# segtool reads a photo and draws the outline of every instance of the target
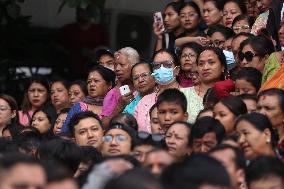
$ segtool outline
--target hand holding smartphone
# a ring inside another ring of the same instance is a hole
[[[120,93],[122,96],[126,94],[131,92],[129,86],[128,85],[124,85],[119,88],[120,92]]]
[[[154,24],[158,26],[160,28],[162,29],[159,31],[164,32],[165,32],[165,27],[163,21],[163,17],[161,12],[155,12],[153,16],[154,22]]]

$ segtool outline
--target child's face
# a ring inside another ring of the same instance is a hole
[[[154,108],[152,112],[151,111],[150,120],[151,130],[152,134],[156,134],[158,133],[163,134],[163,131],[159,123],[157,112],[157,108],[158,107]]]
[[[237,95],[246,94],[255,94],[257,93],[256,89],[251,83],[244,79],[236,79],[235,86],[235,91]]]
[[[183,111],[182,107],[180,105],[173,102],[163,102],[157,107],[158,111],[158,118],[160,125],[164,131],[165,132],[166,132],[171,124],[178,121],[187,121],[188,117],[188,113]]]

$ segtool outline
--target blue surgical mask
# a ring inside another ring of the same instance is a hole
[[[165,68],[162,64],[161,67],[158,69],[154,70],[154,71],[151,75],[155,78],[156,82],[161,85],[166,85],[170,83],[174,80],[173,71],[175,69],[171,68]]]
[[[223,51],[223,52],[226,58],[226,62],[227,64],[228,70],[234,67],[235,65],[235,61],[233,52],[228,51],[224,50]]]

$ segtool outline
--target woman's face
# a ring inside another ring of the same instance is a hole
[[[197,58],[197,54],[193,49],[189,48],[184,48],[182,52],[180,60],[181,66],[181,70],[187,73],[192,72],[196,72],[197,68],[196,60]]]
[[[240,8],[236,3],[232,2],[229,2],[225,4],[223,10],[223,24],[227,27],[231,28],[232,27],[232,23],[235,17],[241,15],[242,13]]]
[[[65,121],[68,114],[66,113],[61,113],[57,118],[54,125],[53,132],[55,134],[59,134],[61,130],[62,126]]]
[[[157,110],[157,106],[151,113],[150,119],[151,129],[152,134],[164,134],[164,132],[162,128],[159,123]]]
[[[271,122],[273,127],[275,128],[279,128],[283,127],[284,123],[284,112],[281,110],[280,103],[278,96],[274,95],[271,95],[267,96],[261,96],[258,101],[257,106],[257,111],[262,114],[268,117]]]
[[[132,71],[132,78],[135,89],[139,92],[141,96],[152,93],[154,89],[155,85],[155,80],[153,76],[151,75],[151,71],[148,65],[146,64],[142,64],[135,66]]]
[[[214,118],[220,121],[223,125],[227,134],[231,134],[234,130],[234,125],[235,115],[224,105],[220,102],[216,104],[213,109]]]
[[[32,106],[32,107],[36,109],[42,106],[47,100],[48,96],[48,92],[47,90],[42,84],[34,82],[34,83],[31,84],[28,89],[28,99]]]
[[[167,30],[168,31],[172,31],[178,28],[179,26],[180,28],[180,22],[178,14],[173,8],[172,6],[168,6],[165,10],[164,15],[164,21],[165,27]]]
[[[219,81],[222,74],[223,71],[224,73],[224,67],[218,57],[213,50],[204,50],[200,55],[198,60],[197,69],[201,82],[206,83],[210,83],[214,82]]]
[[[212,42],[215,48],[216,47],[222,49],[224,49],[224,47],[226,39],[224,35],[220,32],[214,32],[210,38],[210,39]]]
[[[168,150],[169,153],[179,158],[184,157],[191,152],[188,144],[188,136],[190,131],[189,130],[185,125],[178,123],[176,123],[171,126],[166,133],[165,139]]]
[[[250,33],[251,31],[251,27],[250,27],[248,22],[245,18],[245,20],[240,20],[234,23],[236,24],[233,25],[233,29],[236,34],[238,34],[242,32],[246,33]]]
[[[222,22],[222,11],[221,11],[217,8],[213,2],[214,1],[208,1],[204,3],[203,10],[203,17],[205,22],[207,26],[215,25],[216,24],[220,24],[218,23]]]
[[[269,8],[270,4],[271,4],[272,0],[256,0],[256,4],[259,12],[260,13],[266,12]]]
[[[236,126],[236,131],[239,136],[238,142],[243,152],[246,159],[250,160],[258,156],[263,155],[267,150],[267,148],[271,148],[271,144],[266,143],[267,140],[271,141],[271,134],[269,130],[265,129],[264,131],[260,131],[258,130],[250,123],[248,121],[242,120]]]
[[[153,60],[154,63],[155,61],[155,66],[153,66],[153,70],[159,69],[161,67],[161,63],[163,62],[167,62],[167,64],[171,64],[168,66],[174,69],[174,77],[176,77],[177,76],[179,72],[179,68],[177,68],[173,62],[173,59],[171,55],[166,52],[161,52],[157,54],[156,54]],[[165,67],[164,64],[163,66]],[[157,66],[158,64],[158,68]]]
[[[117,80],[122,83],[129,81],[131,78],[131,74],[132,64],[130,64],[129,60],[128,60],[126,55],[122,53],[116,53],[115,56],[115,60],[114,69],[116,76]]]
[[[240,95],[243,94],[257,94],[257,90],[256,89],[252,84],[252,83],[249,82],[245,79],[236,79],[235,84],[235,90],[236,94]]]
[[[60,82],[56,82],[52,84],[51,89],[51,99],[52,103],[56,109],[57,111],[61,109],[69,106],[69,101],[68,103],[69,98],[68,95],[68,91],[64,85]]]
[[[260,58],[262,57],[258,56],[257,52],[255,52],[250,44],[248,44],[244,46],[241,52],[243,53],[244,57],[242,60],[240,55],[237,57],[240,59],[241,63],[241,67],[251,67],[255,68],[261,72],[263,72],[266,60],[265,58]]]
[[[102,154],[105,156],[128,155],[131,151],[131,138],[128,134],[128,133],[121,129],[111,129],[104,135],[102,151]]]
[[[284,47],[284,18],[283,20],[284,17],[282,17],[282,19],[280,23],[280,28],[278,32],[279,41],[282,47],[283,45]]]
[[[15,110],[11,110],[11,108],[7,101],[4,101],[6,100],[0,98],[0,127],[3,127],[9,124],[10,122],[11,124],[12,117],[13,119],[16,115],[16,111]]]
[[[104,97],[111,88],[111,83],[107,83],[100,74],[99,72],[95,71],[90,73],[89,73],[87,81],[88,94],[92,97]]]
[[[82,101],[85,97],[85,95],[81,88],[78,84],[73,84],[69,89],[69,101],[71,106],[78,102]]]
[[[198,14],[194,8],[190,6],[187,6],[182,9],[181,9],[179,17],[180,17],[181,26],[186,30],[188,30],[192,31],[196,30],[200,21],[200,18]]]
[[[51,124],[47,116],[44,112],[40,111],[38,112],[36,112],[32,119],[31,126],[34,127],[42,134],[46,133],[51,127]]]

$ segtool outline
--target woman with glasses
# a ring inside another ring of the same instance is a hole
[[[119,124],[114,124],[116,125],[110,125],[110,127],[106,130],[104,135],[103,138],[102,152],[103,156],[109,156],[126,155],[130,154],[130,153],[134,146],[136,139],[135,140],[136,135],[136,131],[133,129],[127,126]]]
[[[227,68],[226,59],[221,49],[219,49],[212,47],[205,47],[202,51],[197,58],[197,71],[199,75],[200,84],[187,88],[182,88],[181,91],[186,95],[188,105],[187,110],[190,124],[194,122],[200,110],[204,109],[203,104],[203,98],[208,89],[210,89],[217,81],[224,80],[227,72]]]
[[[240,67],[252,67],[258,69],[262,74],[264,70],[264,67],[271,53],[273,53],[275,50],[274,46],[272,42],[267,36],[262,35],[260,36],[255,36],[251,38],[249,38],[242,42],[240,46],[240,50],[238,54],[238,59],[240,62]]]
[[[195,42],[204,45],[209,41],[206,38],[206,34],[198,28],[202,17],[201,16],[201,12],[198,6],[195,2],[187,2],[182,4],[182,6],[179,13],[179,16],[181,24],[185,31],[185,37],[183,37],[176,39],[175,44],[177,46],[181,46],[186,43],[191,42]]]
[[[7,126],[8,124],[15,123],[18,121],[18,116],[17,114],[18,108],[16,100],[11,96],[4,94],[0,94],[0,137],[2,136],[2,132],[3,128]]]
[[[191,125],[185,122],[174,122],[169,128],[166,133],[165,138],[166,143],[169,154],[173,155],[178,161],[180,161],[184,159],[185,157],[190,155],[191,153],[191,149],[189,143],[190,133],[191,129]]]
[[[202,49],[202,46],[197,43],[191,42],[189,43],[187,43],[181,47],[180,61],[181,65],[180,70],[178,77],[178,80],[181,87],[190,87],[197,84],[198,82],[197,63],[196,64],[197,55],[201,53]]]
[[[250,33],[251,31],[252,26],[254,22],[254,18],[247,15],[240,15],[234,18],[236,19],[233,20],[232,27],[233,31],[237,34],[242,33],[240,32]]]
[[[137,105],[134,112],[134,117],[136,118],[138,125],[138,131],[143,131],[151,133],[150,116],[149,111],[156,101],[158,95],[166,89],[171,88],[181,88],[176,78],[179,72],[179,64],[176,56],[169,51],[164,49],[161,49],[155,53],[152,64],[153,72],[151,75],[155,78],[156,85],[156,91],[143,97]]]

